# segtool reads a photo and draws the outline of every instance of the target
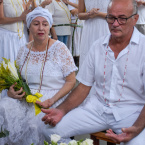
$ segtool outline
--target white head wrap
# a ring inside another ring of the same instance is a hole
[[[53,22],[52,15],[48,10],[41,7],[36,7],[32,12],[28,13],[26,17],[27,26],[28,30],[33,19],[35,19],[37,17],[44,17],[48,22],[51,29]]]

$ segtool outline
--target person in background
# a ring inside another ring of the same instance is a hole
[[[138,5],[138,10],[139,18],[137,22],[136,27],[141,33],[145,35],[145,1],[143,0],[139,0],[137,1],[136,1]]]
[[[68,43],[68,47],[72,54],[75,62],[78,67],[79,65],[79,60],[80,52],[80,48],[81,36],[83,28],[79,27],[71,27],[71,35],[69,37]],[[70,9],[71,17],[71,22],[72,24],[76,24],[81,26],[83,27],[84,20],[79,20],[78,17],[78,2],[80,1],[76,0],[72,0],[68,1],[69,0],[63,0],[63,2],[65,2],[68,6],[69,11]]]
[[[45,8],[49,10],[52,14],[54,22],[54,25],[63,24],[69,24],[71,23],[70,12],[65,3],[61,0],[52,0],[52,3],[46,6]],[[71,34],[71,27],[69,26],[56,26],[58,27],[54,27],[58,40],[59,40],[65,44],[67,45],[68,40],[68,36],[72,35]]]
[[[28,38],[27,29],[25,25],[25,21],[26,15],[29,11],[30,10],[26,10],[26,5],[23,0],[1,0],[0,3],[0,61],[4,60],[1,58],[3,57],[9,59],[12,61],[13,61],[16,59],[19,48],[23,46],[28,42]]]
[[[108,25],[107,24],[105,20],[106,15],[107,11],[107,7],[110,1],[111,0],[79,0],[79,6],[78,11],[79,9],[79,15],[78,15],[80,20],[85,20],[83,27],[82,38],[81,37],[80,52],[80,61],[79,66],[80,68],[82,64],[86,57],[88,52],[89,52],[90,47],[93,42],[98,39],[102,36],[109,33]]]

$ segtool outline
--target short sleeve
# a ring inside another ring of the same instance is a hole
[[[87,56],[86,57],[86,58],[83,63],[82,66],[81,66],[79,71],[76,77],[78,81],[87,86],[92,86],[94,84],[95,78],[95,46],[96,48],[95,44],[97,43],[93,44]]]
[[[78,70],[75,64],[72,56],[69,50],[66,46],[66,45],[61,42],[60,42],[56,45],[59,45],[57,52],[57,61],[58,61],[61,68],[62,72],[64,76],[65,77],[69,75],[71,73]]]

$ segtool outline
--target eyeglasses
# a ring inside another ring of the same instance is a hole
[[[128,17],[129,18],[119,17],[118,18],[111,16],[108,15],[104,18],[106,18],[107,23],[112,24],[115,22],[116,19],[117,21],[120,25],[128,23],[127,22],[127,20],[137,14],[134,14]]]

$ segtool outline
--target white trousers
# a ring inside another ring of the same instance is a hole
[[[132,126],[132,125],[136,120],[141,112],[138,111],[124,119],[120,121],[116,121],[112,113],[110,108],[106,109],[105,114],[104,112],[101,116],[95,109],[95,107],[91,106],[88,108],[87,108],[83,106],[81,107],[79,107],[71,111],[63,117],[61,121],[54,127],[47,126],[48,128],[43,132],[46,137],[50,136],[52,134],[56,134],[60,135],[63,139],[60,141],[68,143],[69,141],[68,139],[69,137],[78,135],[91,133],[98,132],[112,128],[111,129],[118,134],[122,132],[121,129],[125,127],[126,128]],[[121,143],[121,145],[144,145],[145,143],[145,128],[141,133],[130,141],[126,143]]]

